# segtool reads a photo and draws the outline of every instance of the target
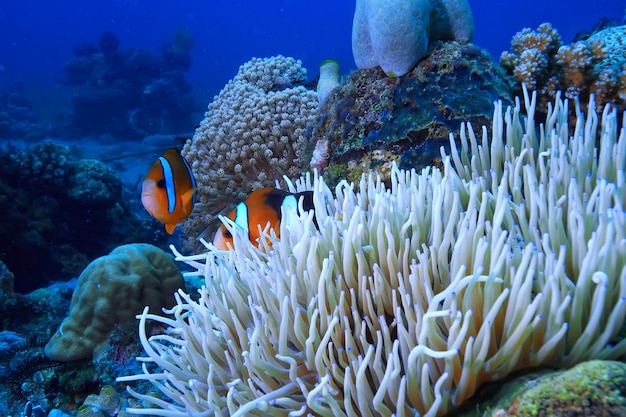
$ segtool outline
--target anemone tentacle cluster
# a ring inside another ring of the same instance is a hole
[[[206,279],[197,301],[180,290],[170,318],[144,312],[140,317],[140,335],[145,351],[143,374],[121,377],[121,381],[149,380],[160,393],[141,394],[129,389],[146,407],[126,411],[163,416],[277,415],[376,416],[442,415],[472,396],[483,382],[502,378],[516,370],[546,364],[565,367],[593,358],[615,358],[626,353],[626,341],[618,338],[626,313],[626,127],[618,133],[618,113],[606,105],[599,119],[592,100],[586,119],[579,109],[573,136],[568,136],[568,102],[557,99],[544,124],[535,126],[536,94],[524,96],[526,116],[519,100],[509,109],[496,102],[491,138],[484,127],[479,141],[470,125],[462,127],[458,144],[451,136],[451,155],[442,152],[443,170],[430,167],[419,172],[394,169],[387,186],[373,173],[357,183],[342,182],[332,191],[320,177],[304,177],[293,190],[314,189],[315,212],[284,211],[279,238],[267,230],[270,247],[263,237],[258,249],[231,223],[237,251],[219,252],[209,243],[205,254],[178,257]],[[168,331],[148,337],[148,322],[164,324]]]

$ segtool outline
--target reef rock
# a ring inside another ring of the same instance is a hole
[[[528,374],[521,375],[507,382],[488,387],[472,401],[450,414],[451,417],[515,417],[540,416],[626,416],[626,363],[614,361],[593,360],[581,363],[568,370],[551,371],[544,369]]]
[[[381,69],[364,69],[353,72],[342,85],[336,88],[320,108],[318,117],[311,132],[308,150],[312,168],[322,172],[326,180],[332,182],[344,178],[357,181],[363,172],[375,169],[385,176],[393,160],[402,168],[419,168],[438,162],[441,146],[447,146],[450,132],[457,135],[462,122],[471,122],[474,126],[490,125],[494,101],[501,99],[506,102],[511,102],[510,82],[488,53],[474,45],[452,41],[437,43],[427,56],[402,78],[390,78]]]

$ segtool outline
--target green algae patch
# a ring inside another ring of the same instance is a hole
[[[535,386],[529,389],[516,398],[509,407],[505,415],[518,416],[531,416],[578,415],[582,416],[601,415],[626,415],[626,364],[614,361],[607,361],[595,360],[582,363],[567,371],[542,380]]]
[[[450,412],[447,417],[527,417],[570,416],[574,417],[593,416],[626,416],[626,363],[615,361],[594,360],[582,363],[568,370],[556,371],[548,369],[541,369],[501,381],[486,385],[480,389],[474,397],[458,409]]]

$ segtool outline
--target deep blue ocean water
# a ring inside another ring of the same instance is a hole
[[[176,28],[184,28],[193,35],[196,45],[192,52],[193,65],[188,76],[197,93],[204,95],[207,103],[236,72],[239,66],[251,58],[282,54],[301,59],[312,77],[316,75],[319,63],[326,59],[338,59],[344,73],[354,69],[350,41],[354,1],[320,0],[307,2],[294,0],[243,1],[239,0],[92,0],[2,0],[0,7],[0,85],[17,81],[35,82],[50,86],[64,77],[64,64],[78,44],[91,41],[95,43],[103,31],[112,31],[118,34],[123,49],[132,47],[154,49],[170,39]],[[502,51],[508,50],[511,37],[524,27],[536,28],[541,22],[551,22],[561,34],[564,42],[568,42],[579,30],[590,30],[600,17],[623,18],[626,3],[615,0],[530,0],[517,1],[470,0],[475,22],[475,43],[486,49],[497,59]]]

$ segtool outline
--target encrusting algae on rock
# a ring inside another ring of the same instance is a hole
[[[492,413],[493,417],[559,416],[621,416],[626,415],[626,364],[615,361],[602,361],[596,360],[582,363],[569,370],[542,378],[535,384],[514,398],[510,406],[506,409],[497,410]]]

